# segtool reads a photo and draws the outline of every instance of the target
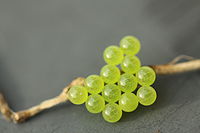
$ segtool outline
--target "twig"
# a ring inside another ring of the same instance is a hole
[[[74,80],[66,87],[63,90],[59,95],[51,99],[47,100],[46,100],[42,102],[38,105],[32,107],[26,110],[21,111],[17,112],[12,111],[8,105],[8,104],[2,94],[0,92],[0,110],[3,115],[6,119],[11,121],[15,123],[19,123],[24,121],[29,118],[37,114],[46,109],[50,108],[67,101],[68,99],[67,94],[68,90],[71,86],[78,85],[83,85],[84,81],[84,78],[80,77]]]
[[[19,123],[23,122],[28,119],[46,109],[52,108],[53,107],[68,100],[67,94],[68,90],[71,86],[78,85],[83,85],[84,83],[84,78],[80,77],[71,82],[68,86],[64,88],[62,92],[57,96],[51,99],[44,101],[38,105],[37,105],[26,110],[21,111],[17,112],[12,111],[5,99],[3,95],[0,92],[0,110],[3,115],[6,119],[11,121],[15,123]],[[181,73],[189,71],[200,70],[200,59],[191,60],[191,57],[187,56],[181,56],[177,57],[169,63],[168,64],[154,65],[149,66],[151,67],[155,70],[156,74],[172,74]],[[183,59],[183,58],[188,60],[190,60],[182,63],[176,63]]]
[[[186,55],[180,55],[178,56],[173,59],[173,60],[168,63],[169,64],[175,64],[184,59],[185,60],[191,61],[189,60],[194,60],[194,57],[193,57]]]
[[[151,67],[155,70],[156,74],[162,75],[165,74],[174,74],[181,73],[185,72],[192,71],[200,69],[200,59],[196,59],[194,60],[193,60],[181,63],[173,64],[169,64],[157,65],[153,65],[149,66]]]

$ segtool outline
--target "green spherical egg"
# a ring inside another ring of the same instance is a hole
[[[141,65],[139,58],[135,56],[128,55],[126,56],[125,57],[123,61],[122,60],[121,67],[122,71],[126,72],[124,73],[134,74],[140,69]]]
[[[100,93],[104,87],[104,82],[102,78],[100,76],[96,75],[92,75],[88,76],[85,80],[85,85],[89,93],[94,94]]]
[[[118,84],[120,88],[123,92],[133,92],[137,87],[138,83],[136,77],[134,75],[126,73],[125,73],[123,74],[122,74],[119,81],[118,80]]]
[[[140,46],[141,48],[140,43],[140,42],[136,37],[132,36],[125,36],[120,42],[120,46],[123,51],[126,55],[133,55],[137,54],[140,50]]]
[[[114,102],[118,101],[121,95],[121,91],[119,87],[117,85],[113,84],[107,84],[104,88],[102,92],[102,95],[105,100],[105,101],[110,102]]]
[[[121,97],[119,101],[119,106],[121,107],[123,111],[127,112],[131,112],[135,110],[138,106],[138,99],[136,95],[132,93],[128,92],[127,92],[125,93],[124,93]]]
[[[88,93],[86,88],[82,86],[73,86],[69,89],[68,93],[68,97],[70,101],[74,104],[78,104],[76,105],[81,104],[82,104],[86,101],[88,97]]]
[[[105,65],[101,70],[100,74],[103,79],[105,83],[112,84],[116,83],[120,78],[120,72],[119,68],[115,67],[117,66],[109,65]]]
[[[113,65],[117,65],[121,63],[123,59],[123,51],[118,47],[113,45],[108,47],[104,50],[104,52],[103,56],[106,63]]]
[[[136,77],[139,83],[139,84],[143,86],[143,85],[147,85],[147,86],[151,85],[155,82],[156,76],[156,75],[153,69],[147,66],[143,66],[143,68],[142,66],[136,74]]]
[[[122,116],[122,111],[118,104],[114,103],[108,103],[105,107],[102,113],[104,120],[108,122],[112,123],[116,122],[120,120]]]
[[[137,96],[140,104],[145,105],[143,106],[147,106],[152,105],[155,101],[157,97],[157,95],[155,89],[149,86],[144,86],[140,88],[139,88],[137,92]]]
[[[99,113],[103,110],[105,106],[105,102],[103,97],[98,94],[93,94],[89,96],[88,99],[85,104],[87,109],[90,113]]]

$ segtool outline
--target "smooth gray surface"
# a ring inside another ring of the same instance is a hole
[[[179,54],[185,54],[200,58],[200,2],[197,0],[180,0],[176,1],[170,0],[96,0],[25,0],[0,0],[0,90],[4,93],[13,109],[18,110],[24,109],[36,104],[46,99],[56,96],[61,90],[66,85],[74,78],[80,76],[86,76],[92,74],[98,74],[101,67],[105,64],[102,58],[102,53],[104,48],[112,44],[118,44],[119,40],[125,35],[136,35],[141,41],[142,45],[142,49],[139,56],[143,64],[153,64],[166,63]],[[134,113],[124,113],[121,121],[115,124],[110,124],[104,121],[100,115],[94,115],[87,112],[84,106],[75,106],[68,102],[55,108],[44,112],[31,119],[25,123],[17,125],[7,122],[2,118],[0,121],[0,132],[3,133],[64,133],[110,133],[114,132],[133,133],[156,133],[159,131],[162,133],[197,133],[200,129],[200,71],[183,74],[170,76],[159,76],[154,86],[157,90],[158,96],[157,102],[153,105],[149,107],[139,107]]]

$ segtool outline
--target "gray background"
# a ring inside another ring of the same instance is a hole
[[[179,54],[185,54],[200,58],[200,2],[196,0],[134,0],[31,0],[0,0],[0,91],[4,93],[12,108],[16,111],[30,107],[44,100],[55,96],[72,80],[76,77],[81,76],[85,77],[91,74],[98,74],[101,67],[105,64],[102,58],[102,53],[104,48],[112,44],[117,44],[122,37],[126,35],[135,35],[141,40],[142,48],[139,56],[143,64],[155,64],[166,63]],[[124,113],[121,121],[115,124],[110,124],[104,121],[100,114],[96,115],[88,113],[84,106],[75,106],[68,102],[40,114],[25,123],[17,125],[7,122],[1,116],[0,123],[0,133],[25,133],[29,132],[36,133],[42,132],[47,133],[85,133],[119,132],[130,133],[156,133],[160,131],[162,133],[197,133],[200,129],[200,71],[183,74],[167,76],[159,76],[154,86],[158,94],[158,98],[155,104],[149,107],[144,107],[140,106],[135,112],[129,113]]]

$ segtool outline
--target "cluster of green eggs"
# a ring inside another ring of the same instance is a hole
[[[136,37],[132,36],[125,36],[120,42],[119,46],[112,45],[108,47],[104,50],[103,57],[107,64],[101,68],[100,75],[91,75],[86,78],[84,86],[72,86],[68,92],[68,97],[71,102],[75,104],[81,104],[85,103],[86,108],[89,112],[94,113],[102,113],[103,118],[107,121],[112,123],[120,120],[122,116],[123,111],[126,112],[132,112],[137,109],[139,103],[145,106],[149,106],[155,102],[157,95],[155,89],[150,86],[155,82],[156,75],[153,69],[147,66],[141,66],[140,59],[136,55],[140,50],[140,41]]]

